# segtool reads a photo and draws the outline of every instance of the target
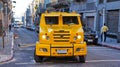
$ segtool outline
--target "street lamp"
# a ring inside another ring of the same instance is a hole
[[[16,3],[16,1],[13,1],[13,3]]]

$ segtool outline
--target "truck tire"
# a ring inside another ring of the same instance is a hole
[[[34,59],[38,64],[38,62],[42,62],[43,58],[44,57],[38,56],[36,54],[34,50]]]
[[[85,63],[85,56],[79,56],[79,62],[81,63]]]

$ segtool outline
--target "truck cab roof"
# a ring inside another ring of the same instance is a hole
[[[59,15],[66,16],[79,16],[81,15],[74,12],[69,13],[67,12],[49,12],[51,13],[46,12],[42,14],[45,16],[61,16]]]

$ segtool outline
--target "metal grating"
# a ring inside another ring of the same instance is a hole
[[[53,39],[54,37],[54,42],[69,42],[70,38],[70,32],[68,31],[61,30],[57,31],[54,31],[53,37],[54,35]]]

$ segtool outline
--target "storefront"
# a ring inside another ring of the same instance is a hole
[[[112,33],[117,34],[118,30],[119,17],[119,10],[111,10],[107,12],[107,24],[109,28],[109,32]]]
[[[2,34],[3,28],[3,21],[2,23],[3,19],[3,4],[0,0],[0,37],[1,37],[3,33]]]

